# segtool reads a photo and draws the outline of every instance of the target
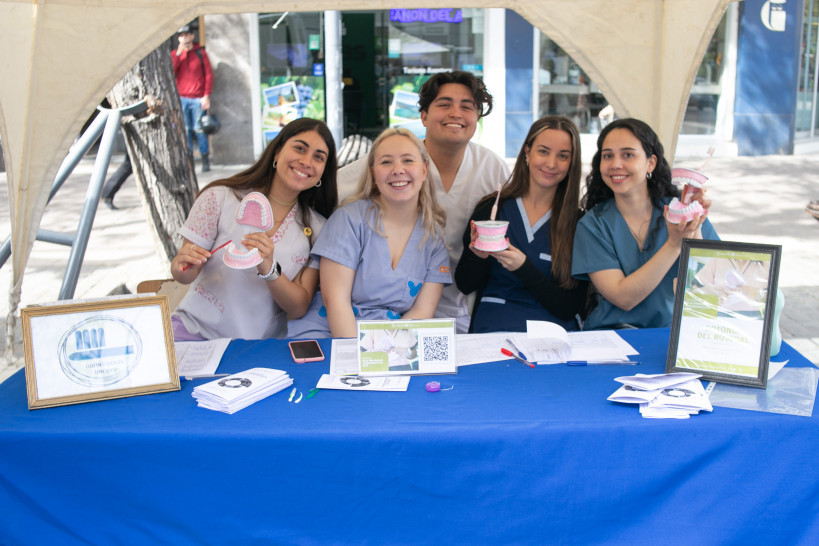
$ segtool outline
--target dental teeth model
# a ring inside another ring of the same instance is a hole
[[[255,231],[266,231],[272,228],[274,223],[272,209],[268,200],[264,195],[258,192],[251,192],[241,201],[236,217],[237,223],[244,226],[244,234],[246,235]],[[247,269],[255,266],[262,262],[262,258],[257,248],[249,249],[243,245],[237,245],[231,242],[222,258],[226,266],[236,269]]]
[[[689,221],[700,216],[704,213],[704,209],[699,202],[695,201],[687,205],[683,203],[676,197],[669,203],[667,217],[668,221],[675,224],[679,224],[683,221]]]
[[[691,169],[683,168],[675,168],[671,170],[672,179],[672,183],[681,189],[682,194],[680,200],[685,204],[689,204],[693,195],[697,189],[701,189],[708,179],[705,175],[700,172]]]

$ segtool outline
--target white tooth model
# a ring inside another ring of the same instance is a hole
[[[272,228],[274,223],[272,208],[267,198],[259,192],[251,192],[241,202],[237,212],[236,219],[238,224],[246,226],[243,231],[245,235],[257,231],[266,231]],[[257,248],[250,249],[240,244],[230,243],[222,258],[226,266],[236,269],[247,269],[255,266],[262,262],[262,258]]]

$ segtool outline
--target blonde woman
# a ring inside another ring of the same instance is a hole
[[[320,281],[322,301],[315,300],[307,317],[290,323],[289,336],[295,337],[331,335],[337,337],[356,337],[356,320],[420,319],[433,317],[445,283],[451,283],[448,253],[444,240],[444,213],[437,203],[428,177],[429,157],[422,143],[409,130],[392,128],[384,131],[375,141],[368,156],[368,166],[354,194],[330,217],[311,254],[320,257]]]

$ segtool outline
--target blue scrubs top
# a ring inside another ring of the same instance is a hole
[[[355,271],[351,297],[354,312],[357,319],[364,320],[398,319],[411,308],[424,282],[451,284],[448,249],[442,240],[429,237],[420,245],[425,233],[422,217],[418,218],[396,269],[392,269],[388,241],[371,227],[374,223],[374,211],[371,200],[359,200],[337,209],[327,221],[312,250],[311,256],[328,258]],[[328,337],[330,332],[324,307],[318,292],[305,317],[288,322],[288,337]]]
[[[526,332],[526,320],[550,321],[558,324],[568,330],[578,330],[577,320],[561,320],[550,312],[534,298],[530,291],[516,274],[507,270],[495,258],[489,261],[489,277],[472,320],[472,331],[476,333],[493,332],[500,330]],[[550,229],[551,210],[531,226],[521,199],[506,199],[499,212],[496,219],[510,221],[507,233],[511,245],[522,251],[542,275],[553,280],[552,272]]]
[[[624,219],[617,208],[613,198],[597,205],[582,217],[578,224],[573,247],[572,275],[578,279],[589,280],[589,273],[610,269],[621,269],[626,277],[648,262],[667,240],[668,236],[661,209],[653,208],[649,230],[655,226],[659,218],[663,226],[654,236],[654,240],[647,241],[645,249],[640,250]],[[598,295],[598,305],[588,316],[583,327],[587,330],[609,328],[622,324],[629,324],[641,328],[670,327],[674,303],[673,280],[678,274],[678,259],[664,277],[658,286],[646,299],[629,311],[622,310]],[[707,218],[701,228],[703,239],[712,240],[720,239]],[[670,203],[671,198],[665,198],[664,204]]]

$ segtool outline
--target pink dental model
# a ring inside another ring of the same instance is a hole
[[[677,198],[673,198],[668,207],[667,218],[670,223],[678,224],[684,221],[689,221],[704,214],[704,210],[700,203],[695,201],[687,205],[683,203]]]
[[[682,186],[682,194],[680,199],[675,198],[668,204],[668,213],[667,217],[670,222],[677,224],[683,221],[689,221],[703,214],[704,210],[700,203],[696,201],[692,202],[691,200],[696,190],[702,188],[708,178],[700,172],[692,169],[682,168],[675,168],[671,170],[672,179],[672,183],[678,187]]]
[[[689,204],[696,190],[702,188],[705,183],[708,179],[705,175],[698,171],[685,168],[675,168],[671,170],[672,182],[675,186],[682,188],[682,194],[680,199],[685,205]]]
[[[237,224],[249,227],[244,229],[245,235],[255,231],[266,231],[272,228],[274,223],[272,208],[267,198],[259,192],[250,192],[241,202],[236,217]],[[257,266],[263,260],[257,248],[248,249],[243,245],[236,245],[231,243],[223,256],[224,264],[234,269],[246,269]]]

